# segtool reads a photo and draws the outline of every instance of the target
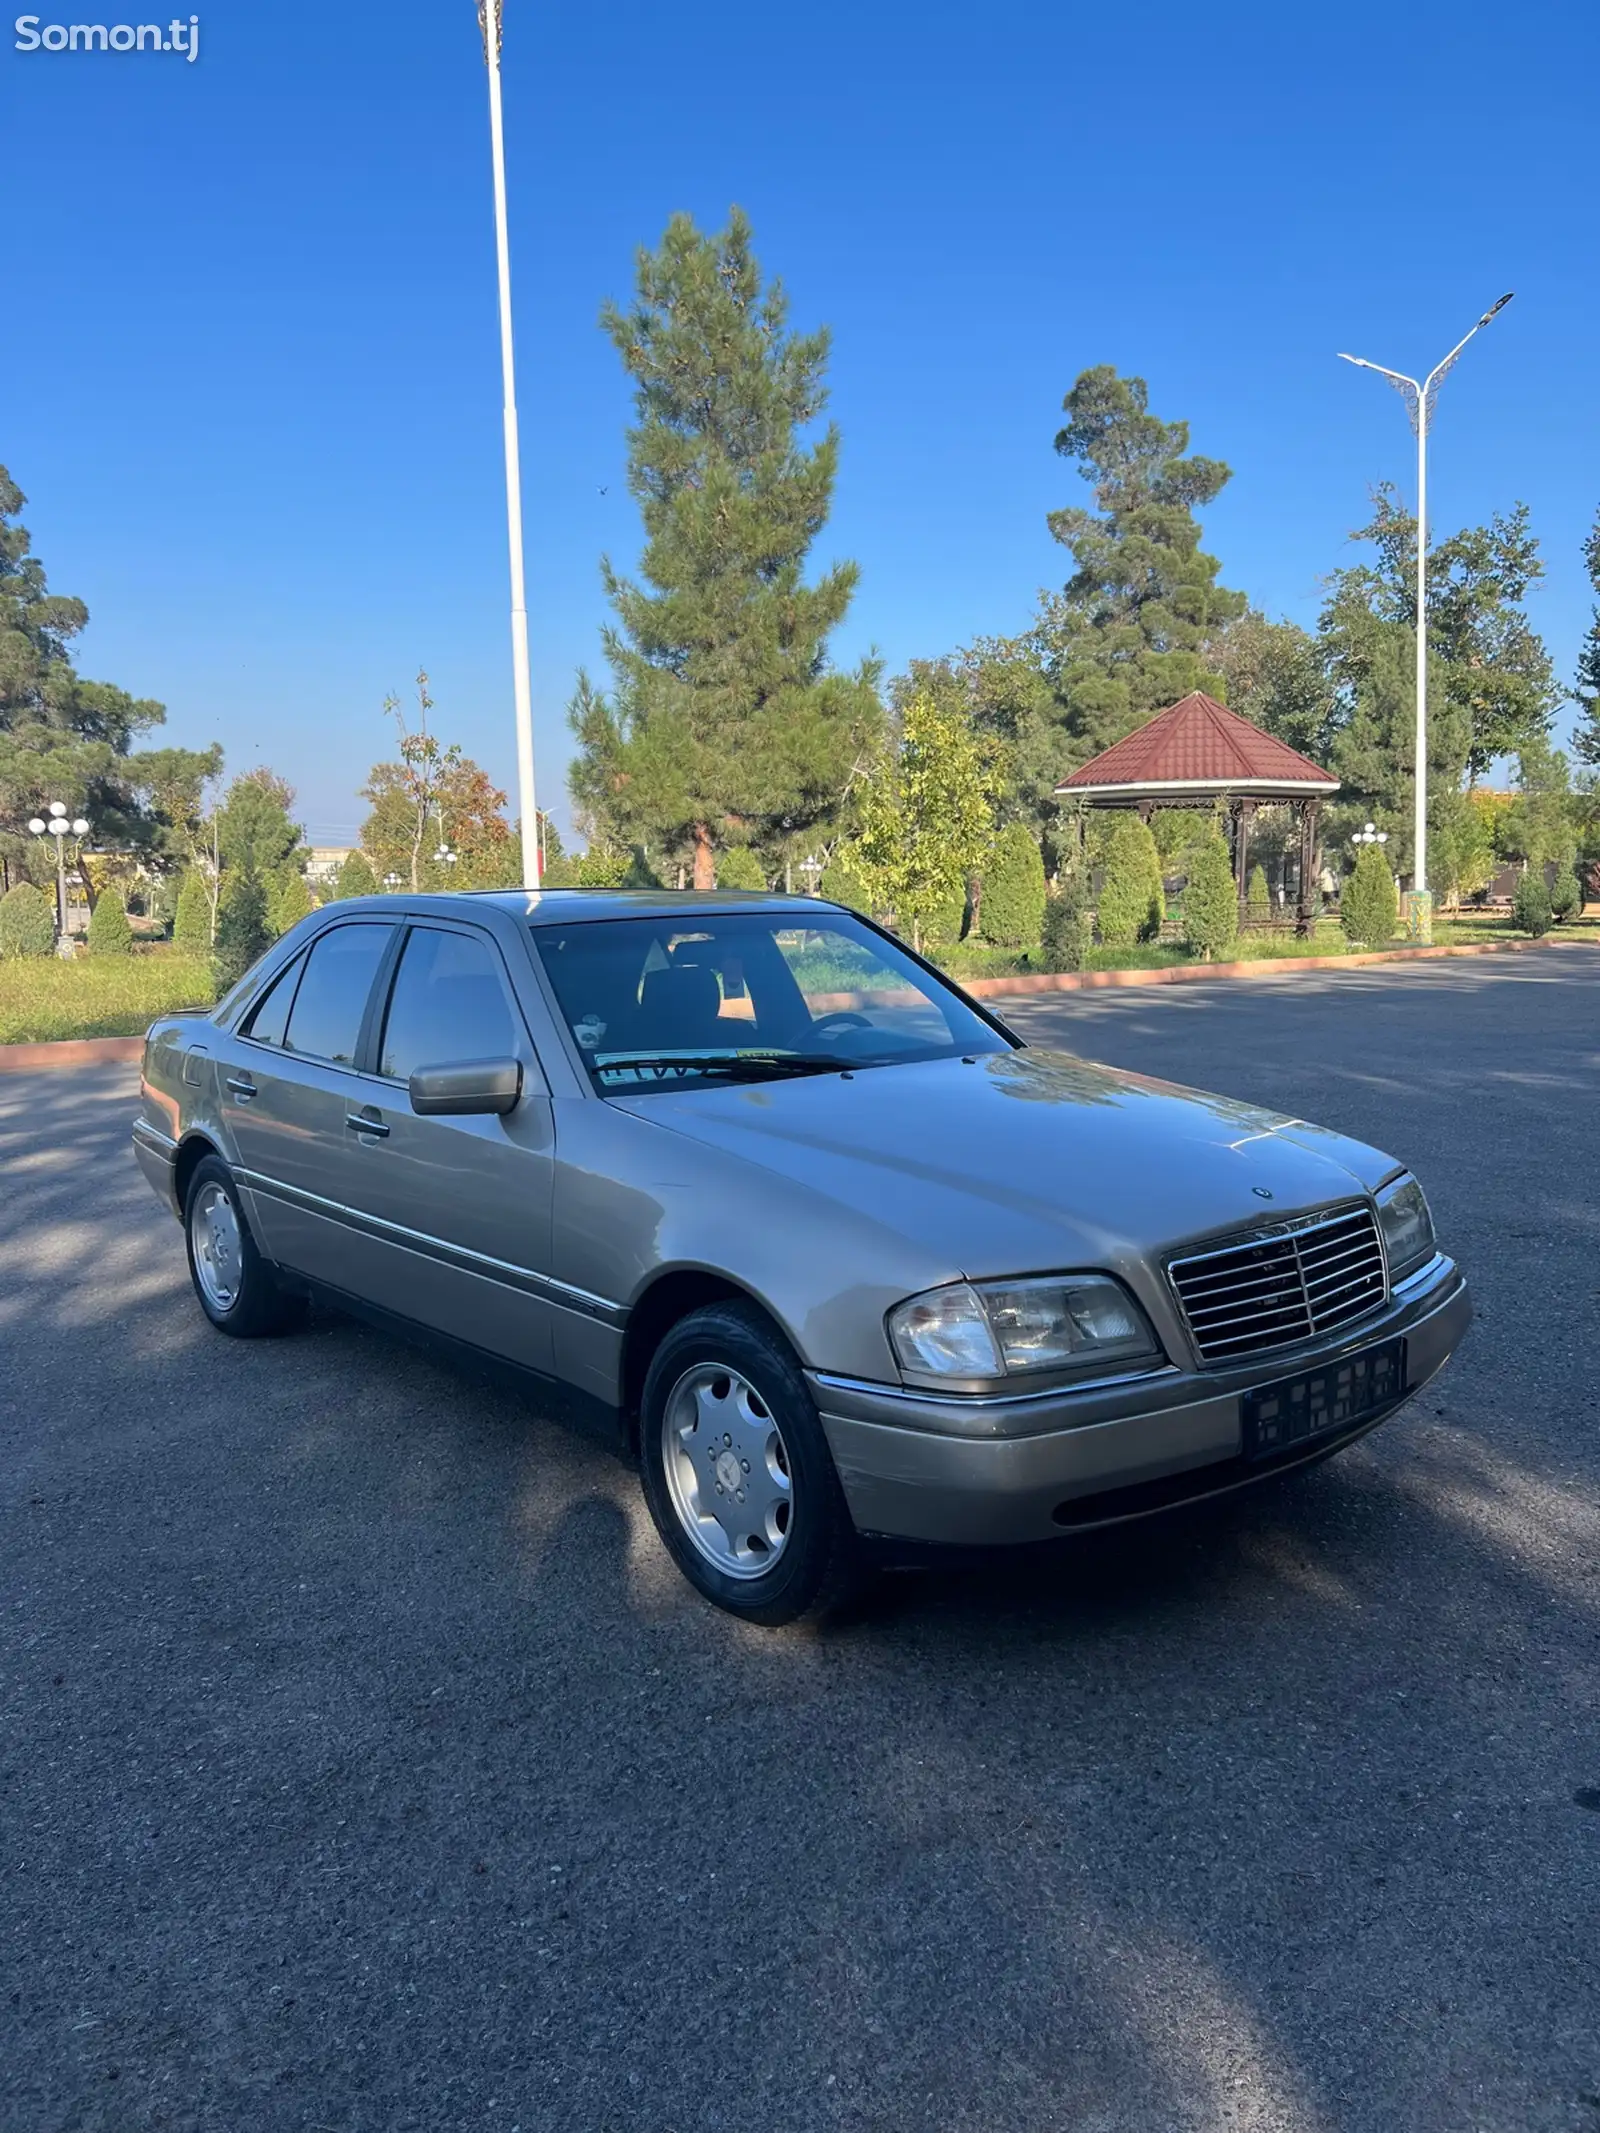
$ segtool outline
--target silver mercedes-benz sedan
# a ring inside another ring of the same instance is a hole
[[[1309,1123],[1028,1046],[884,931],[810,897],[555,892],[375,898],[338,903],[296,925],[209,1015],[172,1015],[148,1033],[134,1146],[147,1177],[183,1223],[197,1299],[214,1326],[237,1336],[282,1331],[314,1294],[529,1373],[551,1403],[598,1422],[637,1465],[663,1543],[702,1594],[747,1619],[777,1626],[837,1602],[865,1565],[952,1548],[1043,1542],[1235,1489],[1322,1458],[1374,1428],[1441,1368],[1471,1317],[1463,1276],[1437,1246],[1421,1185],[1388,1155]]]

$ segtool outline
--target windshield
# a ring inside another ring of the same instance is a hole
[[[847,914],[826,909],[798,923],[792,908],[779,912],[657,916],[533,928],[534,941],[559,1004],[598,1089],[610,1093],[825,1073],[1008,1050],[1007,1040],[960,998],[884,939]]]

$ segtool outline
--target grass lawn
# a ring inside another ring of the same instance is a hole
[[[144,953],[66,961],[52,957],[0,961],[0,1044],[142,1034],[151,1021],[173,1008],[210,1005],[216,996],[209,962],[159,949]]]

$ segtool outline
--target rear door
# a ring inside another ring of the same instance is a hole
[[[410,923],[398,956],[387,966],[383,1011],[375,1014],[361,1073],[350,1087],[341,1195],[357,1228],[363,1294],[402,1316],[546,1373],[553,1368],[552,1326],[561,1289],[551,1278],[553,1123],[549,1091],[496,942],[486,929],[431,918]],[[502,1116],[420,1117],[411,1111],[407,1083],[418,1069],[512,1057],[522,1065],[522,1095],[514,1110]]]
[[[361,919],[331,926],[285,968],[247,1015],[221,1067],[223,1119],[239,1159],[238,1173],[262,1242],[270,1257],[289,1268],[360,1292],[360,1267],[352,1268],[345,1211],[360,1152],[346,1118],[362,1103],[358,1063],[380,1001],[379,977],[391,966],[401,935],[397,922]]]

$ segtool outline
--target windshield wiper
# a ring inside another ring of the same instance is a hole
[[[790,1076],[840,1073],[853,1064],[850,1060],[824,1055],[744,1053],[736,1054],[681,1054],[641,1055],[613,1058],[594,1063],[594,1071],[601,1076],[628,1074],[725,1074]]]

